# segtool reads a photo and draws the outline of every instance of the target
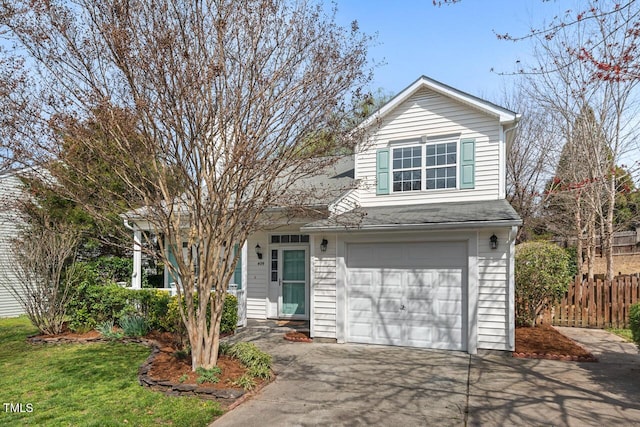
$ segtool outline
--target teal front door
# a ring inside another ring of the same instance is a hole
[[[308,272],[307,249],[281,249],[281,276],[279,306],[279,313],[280,317],[304,318],[308,317],[307,298],[307,278]]]

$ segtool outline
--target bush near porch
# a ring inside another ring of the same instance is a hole
[[[134,315],[143,317],[146,321],[148,327],[153,330],[171,332],[177,334],[186,333],[178,312],[178,296],[172,296],[166,291],[151,288],[138,290],[125,288],[115,283],[115,276],[109,271],[102,271],[105,262],[93,262],[89,263],[78,263],[81,277],[72,297],[67,311],[69,328],[75,332],[86,332],[106,323],[118,324]],[[237,298],[232,295],[226,295],[222,316],[221,329],[222,334],[234,333],[237,323]],[[109,265],[122,266],[117,262],[110,262]],[[121,272],[122,268],[116,268]]]

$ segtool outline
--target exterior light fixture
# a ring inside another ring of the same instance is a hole
[[[328,244],[328,240],[323,238],[320,245],[320,248],[322,252],[326,252]]]
[[[258,258],[258,259],[262,259],[263,258],[263,254],[262,249],[258,243],[255,247],[255,251]]]
[[[497,249],[498,243],[498,239],[496,235],[494,233],[490,238],[490,246],[492,250],[495,249]]]

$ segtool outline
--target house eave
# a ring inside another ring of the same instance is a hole
[[[305,226],[301,227],[301,231],[312,232],[346,232],[369,231],[419,231],[440,230],[463,229],[496,228],[518,226],[522,224],[522,220],[497,220],[495,221],[472,221],[458,222],[411,224],[388,224],[366,225],[345,225],[311,226]]]

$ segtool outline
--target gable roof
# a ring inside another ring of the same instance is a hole
[[[470,106],[484,113],[499,119],[500,123],[504,125],[513,123],[514,124],[519,120],[520,114],[514,112],[482,99],[459,90],[447,85],[425,76],[419,78],[389,101],[360,124],[358,128],[365,128],[382,119],[390,112],[404,102],[421,89],[425,88]]]

